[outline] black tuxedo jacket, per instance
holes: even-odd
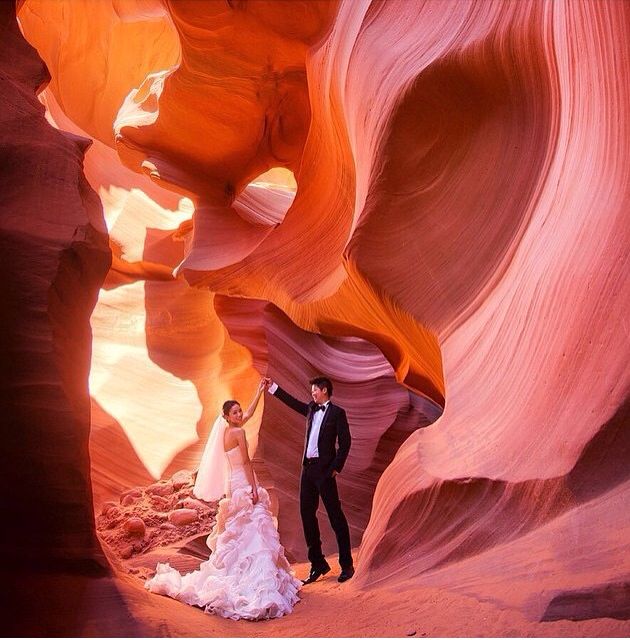
[[[321,464],[329,467],[330,471],[334,470],[341,472],[349,452],[351,443],[351,437],[345,410],[330,402],[326,410],[319,433],[318,442],[318,451]],[[298,400],[282,389],[278,387],[273,395],[279,399],[288,406],[307,418],[307,424],[303,458],[303,463],[305,462],[309,436],[311,431],[314,402],[304,403]],[[337,440],[339,447],[335,448]]]

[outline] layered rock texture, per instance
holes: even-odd
[[[196,612],[143,593],[112,556],[108,565],[95,534],[94,508],[196,464],[222,401],[234,396],[246,404],[262,373],[306,399],[309,376],[326,372],[335,384],[334,400],[348,411],[354,444],[339,484],[351,527],[358,572],[328,604],[348,614],[350,636],[391,633],[391,625],[360,625],[358,612],[397,611],[400,620],[429,600],[424,616],[477,620],[459,629],[436,621],[429,635],[628,634],[630,565],[628,368],[629,116],[630,4],[616,1],[325,1],[25,0],[17,6],[22,38],[10,2],[2,5],[0,138],[2,143],[3,366],[8,477],[22,486],[21,500],[8,499],[7,571],[30,585],[37,569],[116,592],[94,591],[76,618],[67,618],[53,600],[40,619],[63,634],[197,634]],[[293,561],[305,560],[297,502],[303,420],[268,396],[246,429],[259,475],[277,499],[281,540]],[[327,607],[312,590],[293,615],[264,629],[268,635],[299,635],[310,607]],[[243,629],[208,620],[217,634],[243,635]],[[317,635],[342,635],[331,626],[307,629]],[[325,552],[335,552],[333,536],[324,526]],[[103,620],[103,601],[115,615]]]

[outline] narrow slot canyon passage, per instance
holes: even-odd
[[[560,4],[547,0],[499,3],[315,0],[245,2],[184,3],[172,0],[21,0],[0,4],[0,266],[0,363],[3,430],[2,573],[8,588],[6,632],[18,636],[482,636],[627,636],[630,524],[628,504],[628,244],[628,86],[628,4],[611,0]],[[144,581],[166,560],[182,573],[196,568],[209,556],[205,539],[214,526],[218,504],[195,499],[191,487],[210,429],[225,399],[248,404],[264,374],[305,403],[310,399],[309,379],[322,373],[334,382],[333,402],[346,409],[353,442],[337,484],[349,525],[356,574],[340,585],[336,538],[320,505],[323,551],[334,572],[303,588],[291,614],[262,623],[228,620],[145,590]],[[298,505],[305,419],[266,394],[245,428],[255,470],[268,492],[283,551],[300,579],[310,571]]]

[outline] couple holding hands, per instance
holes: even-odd
[[[254,620],[279,617],[292,611],[302,585],[312,583],[331,570],[322,552],[317,513],[320,496],[337,539],[341,571],[337,581],[344,582],[354,575],[348,524],[340,503],[335,476],[341,472],[350,449],[351,436],[345,411],[331,401],[333,386],[330,379],[320,376],[310,380],[311,401],[305,403],[293,397],[269,378],[263,378],[249,407],[244,413],[239,402],[232,400],[225,401],[221,414],[214,423],[202,457],[193,493],[202,500],[211,501],[220,500],[215,525],[206,542],[213,553],[196,571],[182,575],[167,564],[158,564],[155,576],[144,585],[151,591],[172,597],[226,618]],[[305,417],[305,437],[300,485],[300,512],[311,568],[308,577],[301,582],[295,578],[286,559],[273,520],[268,492],[258,484],[249,458],[243,425],[252,417],[262,394],[265,390]]]

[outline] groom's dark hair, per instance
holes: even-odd
[[[309,383],[316,386],[322,390],[327,388],[328,396],[331,397],[333,393],[333,385],[330,379],[322,376],[317,376],[319,377],[312,378]]]

